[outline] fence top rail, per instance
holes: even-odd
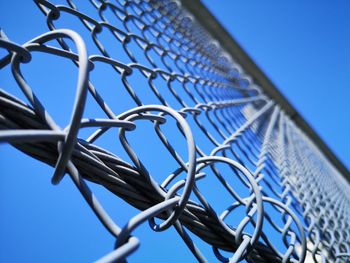
[[[350,181],[350,172],[346,166],[341,162],[335,154],[303,117],[280,91],[276,86],[256,64],[238,43],[228,32],[205,6],[200,0],[190,0],[192,1],[181,0],[182,6],[189,11],[214,39],[216,39],[221,45],[243,69],[246,73],[250,75],[253,81],[262,88],[266,95],[275,100],[280,107],[284,110],[297,125],[313,142],[349,183]]]

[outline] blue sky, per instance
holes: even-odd
[[[350,107],[349,103],[350,95],[350,2],[345,0],[327,1],[279,1],[275,0],[261,1],[220,1],[204,0],[203,2],[240,44],[315,130],[346,166],[350,169],[350,143],[348,138],[350,129]]]
[[[350,97],[350,37],[348,30],[350,23],[350,5],[343,1],[308,1],[286,1],[282,4],[278,1],[221,1],[205,1],[205,3],[243,47],[266,73],[348,167],[350,167],[350,149],[347,137],[350,127],[349,108],[348,101]],[[51,168],[19,153],[8,145],[0,145],[0,240],[0,262],[24,262],[87,262],[95,260],[107,253],[113,248],[114,241],[98,221],[71,182],[67,176],[58,186],[52,186],[50,182]],[[52,58],[42,67],[45,56],[36,55],[30,65],[23,66],[24,72],[37,91],[56,120],[63,125],[68,121],[70,109],[59,107],[59,98],[64,97],[70,106],[74,96],[66,90],[53,88],[74,85],[75,75],[75,67],[59,59]],[[23,43],[40,34],[48,31],[44,17],[32,1],[14,1],[0,1],[0,26],[13,41]],[[130,262],[141,262],[145,259],[161,262],[165,257],[168,262],[192,261],[193,257],[173,229],[160,233],[152,233],[147,224],[137,229],[136,235],[141,241],[141,249],[130,257]],[[138,212],[103,189],[93,186],[94,191],[113,218],[121,225]],[[10,71],[6,69],[0,72],[0,87],[16,95],[21,96],[13,79],[8,78]],[[211,250],[203,246],[206,257],[213,259]],[[51,79],[58,68],[63,77]],[[113,92],[109,83],[104,83],[107,87],[105,92]],[[139,149],[145,153],[150,149],[144,147]],[[112,99],[115,94],[106,93]],[[96,68],[101,71],[110,69]],[[94,79],[97,83],[102,80]],[[87,110],[95,113],[94,109]]]

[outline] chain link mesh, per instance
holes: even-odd
[[[350,210],[349,185],[316,147],[281,109],[244,73],[240,67],[177,1],[134,0],[114,1],[91,0],[87,3],[68,1],[62,5],[44,0],[34,0],[46,18],[49,31],[21,45],[11,41],[1,32],[0,46],[9,53],[0,59],[0,69],[10,67],[13,77],[28,101],[23,102],[8,92],[0,89],[0,141],[10,143],[19,150],[55,168],[52,181],[56,185],[68,174],[100,221],[116,239],[115,250],[101,258],[99,262],[123,261],[136,250],[140,242],[132,233],[139,225],[148,221],[153,231],[163,231],[173,226],[197,260],[203,262],[208,261],[193,240],[193,234],[211,246],[217,259],[223,262],[303,262],[307,260],[318,262],[348,262],[350,258],[349,214]],[[69,124],[64,129],[59,126],[36,93],[36,87],[31,87],[21,69],[22,64],[31,63],[34,52],[61,57],[74,63],[78,69],[75,99]],[[109,216],[90,189],[86,180],[100,185],[141,211],[123,227],[118,226]],[[140,154],[131,138],[133,132],[142,129],[147,141],[150,136],[161,146],[173,161],[168,173],[158,177],[153,174],[157,167],[147,165],[149,159],[156,159],[160,165],[165,157],[149,148],[150,155]],[[116,79],[114,96],[105,96],[100,84],[95,84],[94,73],[101,65],[108,66]],[[214,179],[228,198],[221,201],[225,208],[219,208],[210,201],[202,186]],[[119,150],[124,152],[125,159],[98,144],[111,130],[118,131]],[[106,117],[98,118],[85,112],[88,103],[97,105]],[[65,29],[74,19],[81,24],[84,31]]]

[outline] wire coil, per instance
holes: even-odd
[[[11,41],[1,32],[0,47],[7,50],[8,54],[0,59],[0,69],[10,67],[15,81],[27,100],[27,104],[4,90],[0,90],[0,142],[7,142],[30,156],[55,167],[51,183],[58,184],[67,173],[100,221],[116,239],[115,250],[101,258],[99,262],[124,261],[140,244],[140,240],[132,235],[132,231],[147,220],[154,231],[163,231],[173,226],[198,261],[207,262],[205,256],[190,237],[194,234],[211,246],[217,259],[223,262],[304,262],[306,258],[318,262],[330,261],[345,262],[350,258],[349,185],[343,182],[338,173],[306,136],[295,125],[292,120],[245,75],[236,64],[177,1],[134,0],[116,1],[90,0],[89,4],[95,9],[96,17],[89,16],[71,0],[67,0],[67,5],[58,5],[45,0],[34,1],[46,17],[50,31],[21,45]],[[73,62],[78,68],[75,98],[69,123],[64,129],[59,126],[25,78],[20,65],[30,63],[34,52],[57,56]],[[162,181],[157,181],[144,161],[148,156],[140,156],[127,136],[142,127],[141,122],[152,123],[153,133],[176,164]],[[116,112],[90,77],[99,63],[109,65],[132,101],[127,110]],[[87,185],[86,180],[99,184],[141,211],[123,227],[118,226],[105,211]],[[230,197],[230,206],[218,212],[203,193],[199,182],[213,176]],[[119,142],[130,162],[99,146],[98,142],[110,129],[117,129]],[[83,24],[94,46],[90,46],[82,35],[70,29],[61,29],[56,25],[66,15],[76,18]],[[106,118],[84,117],[88,97],[92,98],[105,114]],[[123,61],[111,54],[110,43],[104,42],[101,35],[106,32],[110,33],[128,61]],[[144,95],[130,80],[137,75],[141,75],[138,80],[156,100],[151,104],[145,102]],[[273,243],[269,233],[264,227],[267,223],[273,230],[286,249],[282,250]],[[172,135],[183,139],[185,147],[179,151],[177,144],[167,130],[175,125]],[[79,132],[86,128],[94,128],[94,132],[85,138],[80,137]],[[233,214],[240,220],[235,224],[230,218]],[[118,23],[109,22],[111,12]],[[221,251],[229,251],[232,257],[228,258]],[[99,54],[88,54],[94,48]],[[59,46],[52,45],[52,41],[57,41]],[[244,207],[244,213],[236,212]]]

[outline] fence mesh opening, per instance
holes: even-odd
[[[48,32],[19,45],[1,30],[0,70],[15,85],[0,90],[0,141],[9,143],[22,152],[53,167],[52,184],[58,184],[66,176],[70,178],[105,228],[116,240],[114,250],[100,258],[99,262],[125,261],[142,243],[143,238],[132,233],[142,225],[149,224],[151,230],[159,232],[174,228],[193,255],[193,261],[205,262],[213,258],[223,262],[348,262],[350,258],[349,214],[350,210],[349,185],[306,135],[301,131],[276,103],[265,95],[263,91],[220,46],[178,1],[135,0],[115,1],[91,0],[87,2],[76,1],[34,0],[48,26]],[[124,225],[118,224],[118,218],[112,218],[94,194],[98,184],[134,209]]]

